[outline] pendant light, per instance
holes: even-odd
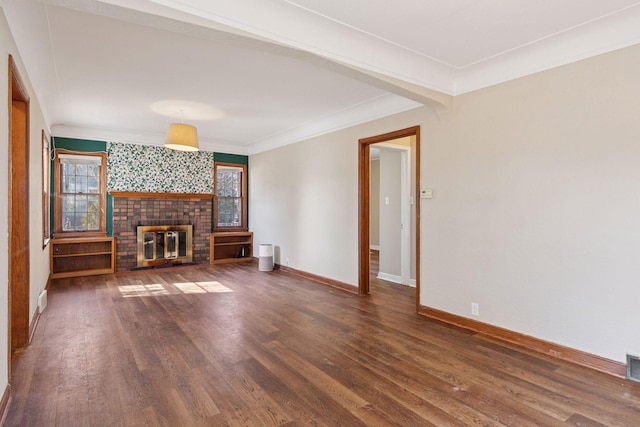
[[[183,112],[181,109],[182,119],[182,123],[171,123],[168,132],[164,147],[175,150],[184,151],[198,151],[199,147],[197,135],[197,130],[195,126],[184,124],[184,117]]]

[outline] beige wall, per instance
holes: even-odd
[[[49,268],[48,248],[43,250],[42,245],[42,188],[41,165],[41,130],[47,127],[27,75],[21,62],[20,56],[8,28],[4,14],[0,8],[0,55],[3,64],[0,68],[0,98],[8,100],[8,55],[12,55],[18,66],[21,77],[30,95],[30,145],[29,196],[30,209],[25,215],[29,215],[30,239],[30,320],[34,316],[37,306],[37,297],[46,285]],[[0,136],[0,154],[0,184],[0,267],[0,295],[2,295],[0,307],[0,396],[8,382],[8,299],[8,222],[8,187],[7,178],[9,173],[8,164],[8,144],[7,140],[8,130],[8,102],[0,102]]]
[[[378,248],[380,244],[380,189],[380,158],[376,159],[372,159],[370,166],[370,235],[370,246]]]
[[[640,344],[633,326],[637,321],[637,303],[640,299],[640,265],[637,261],[640,253],[640,197],[636,187],[640,179],[640,45],[472,93],[456,98],[456,115],[424,128],[423,185],[434,186],[436,198],[423,202],[422,304],[468,316],[471,302],[480,304],[480,320],[623,362],[626,352],[640,352]]]
[[[8,114],[8,89],[7,85],[8,79],[8,54],[15,51],[3,13],[0,17],[0,54],[2,58],[2,66],[0,66],[0,97],[0,118],[0,154],[0,187],[0,293],[1,297],[0,312],[0,394],[3,393],[8,382],[8,273],[8,196],[8,185],[7,178],[9,174],[8,163],[8,144],[7,140],[8,130],[7,118]]]
[[[402,273],[401,268],[401,231],[400,226],[402,222],[401,211],[401,151],[384,148],[380,148],[380,192],[379,201],[380,223],[380,245],[379,276],[386,278],[393,275],[394,281],[401,282]]]
[[[290,256],[292,267],[357,285],[357,139],[413,126],[421,125],[421,186],[434,188],[434,199],[421,200],[421,304],[469,317],[472,301],[481,305],[478,320],[623,362],[627,352],[640,354],[640,343],[637,339],[637,303],[640,299],[640,220],[640,194],[636,189],[640,180],[640,45],[464,95],[456,98],[454,115],[425,107],[250,157],[251,213],[250,223],[258,243],[271,242],[280,246],[281,256]]]
[[[410,251],[410,260],[409,283],[404,283],[416,287],[416,206],[415,204],[418,200],[418,193],[416,190],[416,158],[417,154],[416,139],[416,135],[409,136],[382,143],[375,144],[374,146],[382,150],[396,150],[400,147],[408,147],[407,154],[409,161],[409,166],[408,176],[409,182],[408,197],[413,198],[413,204],[408,205],[410,228],[409,233],[410,239],[409,243]],[[386,277],[387,280],[397,281],[397,278]]]
[[[254,235],[254,248],[263,243],[273,243],[275,262],[301,270],[322,275],[332,279],[356,284],[357,271],[357,137],[352,145],[330,134],[306,142],[290,145],[249,157],[250,218],[249,223]],[[354,141],[355,135],[344,131],[346,141]]]

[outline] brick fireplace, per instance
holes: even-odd
[[[116,271],[126,271],[136,267],[137,263],[137,227],[141,225],[170,225],[187,224],[193,226],[193,262],[199,264],[209,264],[210,238],[212,222],[212,196],[205,194],[145,193],[112,192],[113,200],[113,235],[116,240]]]

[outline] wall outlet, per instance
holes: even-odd
[[[290,262],[290,260],[287,256],[287,258],[285,258],[285,265],[288,266]]]
[[[471,303],[471,314],[475,316],[479,316],[479,304],[475,303]]]

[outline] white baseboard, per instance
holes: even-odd
[[[389,281],[394,283],[403,284],[401,276],[394,275],[386,273],[380,272],[379,272],[377,276],[377,278],[382,280]]]
[[[381,272],[379,272],[377,276],[377,278],[383,280],[403,285],[405,286],[416,287],[416,280],[414,279],[410,279],[409,283],[404,283],[401,276],[389,274]]]

